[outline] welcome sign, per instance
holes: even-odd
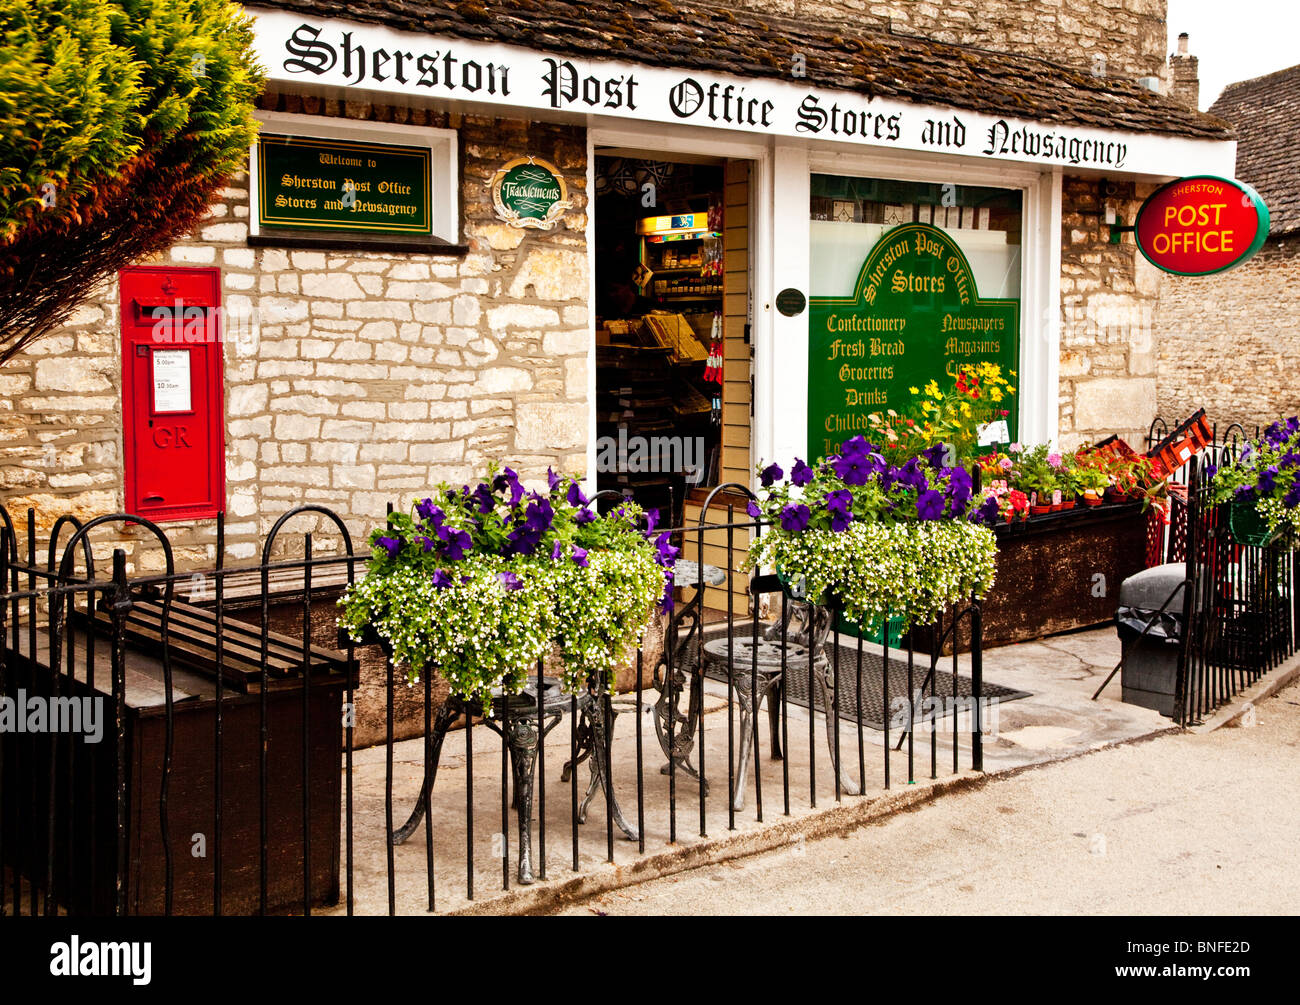
[[[431,152],[426,148],[263,133],[257,143],[257,202],[260,227],[318,231],[358,231],[431,236]]]
[[[910,388],[923,388],[931,379],[946,383],[964,364],[996,363],[1005,371],[1019,369],[1019,301],[1014,299],[982,299],[967,257],[945,231],[928,224],[913,223],[886,231],[870,252],[859,273],[855,288],[842,297],[813,297],[809,302],[808,454],[813,458],[836,452],[843,440],[869,432],[871,413],[904,412],[916,398]],[[1009,439],[1017,439],[1017,407],[1014,398],[1006,402]]]

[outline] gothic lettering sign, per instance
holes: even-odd
[[[1138,213],[1134,227],[1138,246],[1146,258],[1158,268],[1177,275],[1196,276],[1218,273],[1244,263],[1262,247],[1269,233],[1270,217],[1267,207],[1253,188],[1243,183],[1211,176],[1180,178],[1160,188],[1144,202]]]
[[[257,143],[257,201],[260,227],[316,231],[354,231],[432,236],[431,199],[431,151],[427,148],[262,133]]]
[[[1168,175],[1179,171],[1231,172],[1233,143],[1087,126],[1051,125],[965,110],[929,106],[843,90],[812,87],[800,78],[751,78],[700,69],[649,65],[611,59],[583,59],[512,44],[449,37],[257,8],[254,2],[256,51],[271,81],[439,100],[518,111],[534,110],[539,118],[580,115],[729,130],[765,138],[773,136],[833,140],[867,147],[956,154],[996,161]]]
[[[491,192],[497,216],[516,227],[527,228],[551,229],[565,210],[572,208],[561,171],[548,161],[529,156],[508,161],[494,176],[491,183]]]
[[[812,458],[835,452],[844,440],[870,431],[868,416],[892,409],[903,413],[915,399],[910,388],[923,389],[931,379],[946,384],[962,364],[989,361],[1011,371],[1019,368],[1019,300],[981,298],[968,260],[947,233],[928,224],[914,223],[885,231],[864,262],[854,289],[842,297],[812,297],[809,303],[808,453]],[[1017,437],[1017,406],[1011,397],[1005,439]]]

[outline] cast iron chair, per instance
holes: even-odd
[[[811,651],[813,688],[824,711],[833,769],[839,771],[843,790],[851,795],[860,792],[857,784],[842,771],[836,761],[834,694],[833,670],[824,648],[833,620],[830,609],[791,598],[785,602],[784,627],[780,618],[761,633],[756,645],[752,637],[719,638],[705,643],[703,647],[706,674],[710,670],[725,672],[736,693],[740,709],[740,746],[733,805],[738,810],[743,808],[747,775],[756,731],[751,725],[754,714],[767,701],[772,757],[779,760],[782,756],[779,739],[780,712],[785,674],[808,673]],[[774,575],[755,575],[750,581],[751,615],[758,620],[762,596],[783,593],[783,583]]]

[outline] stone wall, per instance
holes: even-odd
[[[526,478],[542,480],[548,466],[584,474],[587,436],[588,266],[586,247],[586,140],[581,128],[268,94],[263,108],[459,129],[465,256],[247,247],[249,198],[246,177],[233,179],[198,232],[149,264],[220,266],[227,312],[249,312],[259,323],[250,336],[225,341],[227,561],[250,560],[273,520],[292,506],[309,501],[336,509],[358,536],[383,519],[387,503],[405,506],[412,495],[443,479],[465,479],[492,459],[509,458]],[[0,370],[0,500],[21,524],[30,505],[46,524],[61,514],[101,515],[124,507],[118,291],[113,281],[61,329]],[[514,229],[494,217],[488,182],[501,163],[526,152],[555,162],[565,174],[573,206],[553,232]],[[212,562],[214,522],[169,525],[181,565]]]
[[[1107,200],[1115,207],[1120,220],[1131,223],[1140,204],[1155,186],[1111,182],[1109,195],[1101,193],[1100,180],[1067,176],[1063,181],[1060,384],[1060,444],[1065,450],[1116,432],[1138,449],[1156,412],[1156,349],[1153,325],[1161,274],[1140,255],[1129,233],[1120,244],[1109,244],[1109,229],[1102,214]],[[1034,337],[1027,327],[1025,337]]]
[[[1163,276],[1160,304],[1155,316],[1159,339],[1157,394],[1158,411],[1171,425],[1204,406],[1208,418],[1222,429],[1234,421],[1243,424],[1252,435],[1255,427],[1300,412],[1300,387],[1297,383],[1297,361],[1300,357],[1300,322],[1296,314],[1297,293],[1300,289],[1300,234],[1271,239],[1252,260],[1230,271],[1207,277]]]
[[[1056,62],[1093,67],[1097,55],[1105,57],[1105,73],[1133,79],[1144,76],[1166,77],[1166,0],[932,0],[741,0],[745,6],[810,20],[832,17],[859,23],[866,29],[892,27],[893,32],[918,35],[943,41],[1048,58]]]

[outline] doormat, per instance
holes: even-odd
[[[885,688],[884,659],[879,654],[864,650],[861,655],[862,704],[861,709],[863,725],[878,731],[884,731]],[[839,715],[841,720],[856,724],[858,719],[857,650],[856,641],[851,645],[842,643],[839,647]],[[921,701],[932,694],[940,699],[953,697],[953,674],[937,668],[928,682],[929,656],[918,653],[913,665],[911,686],[918,690],[926,686]],[[786,671],[787,702],[809,708],[809,674],[807,664],[800,666],[788,665]],[[901,712],[895,702],[908,694],[908,672],[906,660],[891,658],[889,662],[888,689],[890,702],[897,716]],[[1005,702],[1030,697],[1030,692],[1014,689],[984,680],[982,688],[983,698]],[[915,723],[948,718],[966,709],[951,702],[943,702],[936,712],[933,708],[925,711],[919,702],[915,712]],[[958,698],[972,695],[970,678],[958,675],[956,694]],[[708,677],[725,683],[727,678],[721,667],[713,666],[705,673]],[[825,713],[819,693],[815,710]],[[944,660],[951,666],[951,656]],[[899,728],[892,722],[891,731]],[[907,714],[904,705],[901,714]]]

